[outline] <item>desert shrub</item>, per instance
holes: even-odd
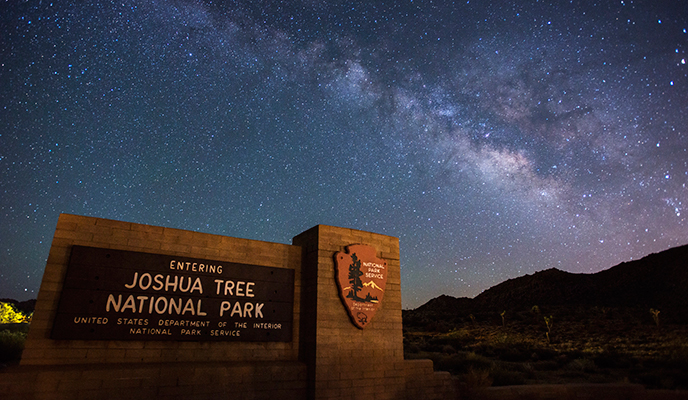
[[[534,342],[520,334],[512,333],[498,336],[488,342],[483,343],[479,348],[483,354],[494,356],[503,361],[516,362],[530,361],[537,347]]]
[[[451,329],[450,325],[448,324],[444,321],[431,321],[426,325],[424,329],[426,332],[430,332],[445,333],[449,332]]]
[[[649,389],[671,389],[675,388],[675,383],[672,376],[668,375],[667,371],[661,370],[647,370],[638,374],[634,374],[631,378],[631,382],[641,384]]]
[[[478,354],[471,352],[466,353],[466,361],[470,366],[470,368],[478,369],[483,368],[488,368],[492,366],[492,361],[488,358]]]
[[[518,311],[517,313],[516,311],[512,317],[512,321],[518,322],[529,321],[531,317],[531,313],[528,311]]]
[[[537,375],[536,371],[534,367],[531,363],[525,363],[524,365],[523,363],[524,371],[526,374],[527,378],[532,379],[536,379]]]
[[[524,373],[511,369],[504,368],[503,366],[495,366],[491,371],[491,375],[493,382],[493,386],[503,386],[520,385],[525,384],[526,381]]]
[[[492,377],[490,375],[490,369],[478,369],[470,368],[463,376],[465,384],[470,388],[482,388],[491,386],[493,381]]]
[[[632,359],[628,356],[617,351],[604,351],[593,358],[594,363],[601,368],[625,368],[630,367],[633,363]]]
[[[447,346],[451,346],[455,349],[460,349],[466,346],[474,339],[465,331],[452,330],[446,334],[433,337],[428,340],[426,348],[430,351],[446,352]]]
[[[520,347],[514,347],[503,349],[499,352],[498,356],[500,360],[512,362],[522,362],[530,360],[533,353],[531,349]]]
[[[449,345],[444,345],[442,349],[442,353],[449,354],[456,353],[456,349],[453,346]]]
[[[447,338],[453,341],[464,342],[473,340],[473,337],[469,331],[465,329],[454,329],[446,334],[446,338]]]
[[[467,373],[472,369],[476,371],[481,370],[489,370],[493,364],[488,358],[473,353],[459,352],[451,355],[439,357],[435,357],[434,362],[435,370],[448,371],[454,374],[462,374]]]
[[[429,341],[426,343],[421,347],[423,351],[438,353],[441,353],[443,348],[446,344],[434,342],[433,341]]]
[[[23,350],[26,337],[26,332],[20,330],[4,329],[0,331],[0,362],[16,361],[20,359]]]
[[[406,353],[404,354],[404,358],[408,360],[425,359],[430,359],[434,361],[435,361],[432,356],[438,354],[436,353],[430,353],[422,351],[421,351],[417,353]]]
[[[404,344],[404,352],[407,353],[418,353],[421,351],[420,346],[419,346],[416,344]]]
[[[555,358],[558,354],[557,352],[551,349],[547,348],[538,348],[534,349],[534,354],[538,357],[532,357],[531,355],[531,358],[537,358],[537,359],[542,361],[551,360]]]
[[[593,361],[589,359],[575,359],[566,366],[567,369],[571,371],[590,373],[597,371],[597,367]]]
[[[684,390],[688,390],[688,370],[677,370],[672,373],[674,380],[675,385],[669,389]]]
[[[438,335],[440,336],[436,336],[430,337],[427,341],[428,345],[433,346],[437,348],[440,348],[445,345],[451,345],[454,341],[447,335]]]
[[[560,367],[562,367],[568,364],[570,361],[569,357],[565,354],[559,354],[558,356],[553,359],[558,363]]]
[[[660,356],[657,356],[657,363],[663,366],[663,367],[672,368],[688,371],[688,347],[684,346],[674,346],[670,351]]]
[[[539,361],[533,364],[533,368],[536,370],[543,371],[554,371],[559,369],[560,365],[555,361],[551,360],[546,360],[548,361]]]
[[[27,314],[22,311],[18,309],[16,305],[11,303],[5,302],[0,302],[0,324],[8,324],[27,323],[31,322],[32,314]]]
[[[583,359],[584,359],[588,358],[588,354],[586,354],[582,351],[576,348],[572,348],[567,351],[565,355],[568,360]]]

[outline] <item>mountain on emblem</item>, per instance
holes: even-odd
[[[354,325],[362,329],[371,321],[381,303],[384,293],[387,277],[387,262],[376,257],[376,251],[374,247],[362,244],[354,244],[346,247],[346,251],[334,253],[336,276],[340,297]]]

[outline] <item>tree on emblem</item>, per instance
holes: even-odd
[[[351,290],[347,296],[347,297],[360,302],[364,300],[358,297],[358,292],[363,288],[363,284],[360,278],[363,274],[361,271],[361,262],[358,258],[355,253],[352,256],[352,263],[349,267],[349,273],[348,278],[351,285]]]

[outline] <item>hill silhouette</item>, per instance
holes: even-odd
[[[35,308],[36,299],[32,299],[24,301],[18,301],[14,299],[6,298],[1,298],[0,302],[4,302],[12,304],[20,311],[27,315],[33,313]]]
[[[450,319],[459,315],[466,316],[501,310],[523,310],[530,309],[535,305],[542,307],[588,308],[593,307],[659,309],[674,322],[688,323],[688,250],[688,244],[649,255],[641,259],[622,263],[611,268],[593,274],[571,273],[552,268],[505,281],[485,291],[474,298],[459,298],[443,295],[430,301],[416,309],[407,312],[409,317],[428,319]]]

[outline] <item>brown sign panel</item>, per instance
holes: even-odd
[[[287,342],[292,340],[294,283],[294,270],[201,259],[79,246],[73,246],[56,316],[51,334],[51,339],[114,340],[181,340],[204,341],[278,341]]]
[[[341,299],[354,325],[362,329],[370,322],[381,304],[384,294],[387,278],[387,262],[376,257],[376,250],[371,246],[360,244],[346,246],[346,252],[335,252],[336,277]]]

